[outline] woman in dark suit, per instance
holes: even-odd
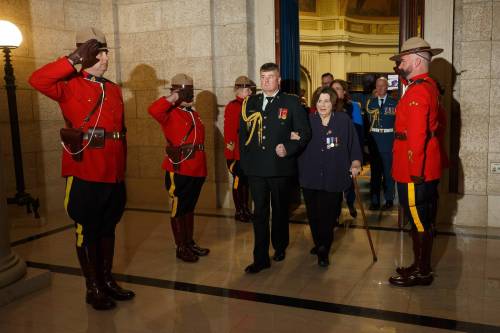
[[[334,222],[340,211],[343,192],[351,185],[351,177],[356,177],[360,171],[362,154],[355,128],[348,114],[341,112],[332,112],[337,100],[337,94],[331,87],[325,87],[320,92],[320,96],[316,105],[317,112],[309,115],[312,137],[306,148],[299,158],[299,181],[302,188],[310,227],[318,259],[318,264],[323,267],[329,266],[329,253],[333,239]]]

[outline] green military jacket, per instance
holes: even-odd
[[[311,137],[311,133],[306,110],[301,105],[297,96],[284,93],[280,91],[266,108],[266,112],[261,110],[264,100],[264,94],[251,95],[244,103],[240,120],[239,138],[240,142],[240,162],[244,172],[247,176],[272,177],[282,177],[295,175],[297,171],[296,158],[307,144]],[[280,143],[284,145],[287,152],[286,157],[279,157],[276,153],[276,146]],[[291,131],[299,133],[300,140],[290,140]],[[256,127],[252,134],[252,126]]]

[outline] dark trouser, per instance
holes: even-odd
[[[386,201],[394,201],[394,181],[391,174],[392,166],[392,152],[377,152],[373,154],[371,161],[371,171],[370,190],[371,200],[372,204],[380,205],[380,195],[382,180],[383,178],[383,182],[384,196]]]
[[[334,233],[334,223],[335,219],[338,215],[341,208],[342,196],[342,192],[329,192],[302,188],[308,218],[312,236],[314,243],[317,248],[324,247],[328,253],[329,252],[333,241]]]
[[[437,213],[438,193],[438,188],[439,180],[433,180],[421,184],[407,183],[397,183],[399,201],[401,206],[405,209],[405,215],[408,216],[412,224],[412,228],[417,230],[419,232],[423,232],[427,230],[431,230],[435,223]]]
[[[262,177],[250,176],[249,181],[250,189],[255,206],[253,223],[255,240],[254,247],[254,263],[261,265],[269,263],[269,247],[270,237],[274,249],[278,252],[285,251],[289,243],[289,227],[288,229],[289,217],[288,207],[289,201],[289,186],[292,181],[290,177]],[[272,218],[271,235],[269,229],[269,225],[270,209],[269,202],[271,202],[272,212]]]
[[[106,183],[86,181],[75,177],[68,177],[66,185],[65,209],[70,217],[75,223],[76,231],[76,246],[80,247],[90,243],[93,243],[103,238],[114,238],[116,225],[120,220],[123,214],[126,202],[126,192],[124,182],[114,183]]]
[[[205,179],[205,177],[197,177],[182,175],[172,172],[166,172],[165,179],[165,186],[172,200],[172,204],[171,217],[179,217],[195,211],[194,210],[197,202]]]

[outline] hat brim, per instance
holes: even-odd
[[[419,50],[411,50],[403,52],[400,53],[389,58],[392,61],[400,61],[402,56],[410,54],[418,53],[423,52],[427,52],[431,54],[431,58],[433,56],[435,56],[443,52],[443,49],[441,48],[429,48],[431,49]]]

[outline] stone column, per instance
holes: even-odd
[[[11,250],[10,243],[10,236],[9,232],[10,228],[10,224],[7,215],[6,196],[4,190],[3,169],[3,162],[0,160],[0,289],[7,286],[20,279],[25,275],[27,270],[25,262]],[[0,156],[4,156],[1,153],[0,151]]]

